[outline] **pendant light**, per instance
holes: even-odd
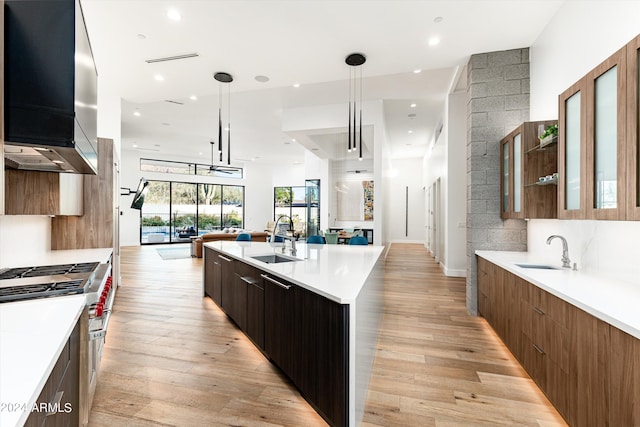
[[[362,69],[358,68],[366,62],[366,57],[361,53],[352,53],[345,58],[345,63],[350,66],[349,87],[349,106],[348,129],[348,152],[359,149],[359,160],[362,160]]]
[[[230,87],[229,83],[233,82],[233,77],[229,74],[225,72],[216,72],[214,75],[214,79],[220,83],[219,92],[218,139],[219,162],[223,162],[223,136],[222,113],[222,108],[223,100],[222,89],[223,83],[227,83],[227,125],[226,129],[227,133],[227,164],[230,165]]]

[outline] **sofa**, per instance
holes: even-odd
[[[228,232],[221,231],[217,232],[213,232],[202,235],[196,238],[192,238],[192,242],[191,255],[198,258],[202,258],[202,247],[203,243],[207,242],[223,240],[236,240],[239,233],[246,233],[251,235],[252,241],[266,242],[269,234],[266,232],[257,232],[242,231]]]

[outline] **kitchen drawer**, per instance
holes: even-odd
[[[568,328],[571,324],[571,305],[540,288],[522,279],[522,287],[521,298],[535,309],[540,311],[551,318],[559,324]]]

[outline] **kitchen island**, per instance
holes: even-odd
[[[305,398],[330,425],[342,426],[359,424],[362,420],[367,390],[375,353],[379,325],[382,314],[383,259],[383,246],[364,246],[297,244],[297,254],[281,254],[282,243],[242,242],[219,241],[205,244],[204,259],[203,294],[212,298],[243,331],[263,353],[289,377]]]

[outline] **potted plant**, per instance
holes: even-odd
[[[558,126],[556,122],[555,124],[548,126],[543,133],[539,136],[540,142],[541,147],[545,146],[557,140],[558,132]]]

